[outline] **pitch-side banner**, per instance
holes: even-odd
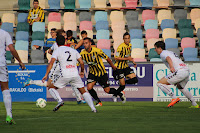
[[[127,100],[134,101],[152,101],[153,99],[153,65],[151,64],[138,64],[136,68],[134,68],[131,64],[131,67],[134,71],[137,76],[139,81],[137,85],[126,85],[125,91],[125,95],[127,98]],[[74,94],[70,86],[65,87],[67,88],[63,88],[58,90],[61,96],[64,100],[76,100],[73,98],[75,98]],[[111,101],[112,99],[112,95],[105,93],[102,87],[97,83],[94,87],[94,88],[97,92],[98,96],[103,100]],[[106,69],[106,70],[108,73],[109,80],[110,86],[117,89],[119,86],[118,81],[114,80],[113,76],[112,75],[112,69],[109,65],[105,65]],[[86,88],[87,86],[87,77],[89,72],[89,68],[86,64],[85,67],[85,71],[84,69],[85,77],[82,79],[85,85]],[[48,100],[52,100],[52,98],[47,90],[47,98]]]
[[[160,89],[157,87],[156,83],[163,77],[170,73],[169,69],[163,64],[155,64],[153,68],[154,68],[154,80],[153,84],[154,88],[153,101],[171,101],[171,98]],[[186,87],[191,93],[194,97],[196,101],[200,101],[200,74],[199,67],[200,69],[200,64],[195,63],[193,64],[188,64],[188,66],[190,69],[190,75],[188,85],[187,83]],[[177,97],[178,97],[183,101],[188,101],[187,98],[175,87],[176,86],[170,85],[170,87]]]
[[[34,80],[41,80],[44,75],[46,71],[47,65],[26,65],[26,69],[24,70],[20,70],[22,69],[18,66],[8,66],[9,80],[9,88],[11,93],[12,99],[12,101],[35,101],[39,98],[43,98],[46,99],[46,87],[44,87],[33,85],[23,88],[23,83],[29,78],[33,79]],[[0,95],[0,101],[2,101],[3,100],[2,95],[1,93]]]

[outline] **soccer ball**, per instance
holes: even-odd
[[[40,99],[37,99],[36,104],[37,107],[44,108],[46,105],[46,100],[42,98],[38,98]]]

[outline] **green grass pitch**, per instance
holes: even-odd
[[[164,102],[126,102],[124,105],[120,102],[116,103],[110,102],[103,102],[103,107],[97,107],[98,113],[92,113],[90,109],[87,104],[81,105],[77,105],[76,102],[69,102],[65,101],[65,105],[56,112],[51,111],[56,106],[57,102],[48,102],[46,107],[42,109],[36,107],[35,103],[31,102],[13,102],[13,115],[17,125],[9,125],[5,123],[6,114],[3,102],[0,103],[0,133],[10,133],[8,132],[18,133],[80,133],[78,132],[85,133],[174,133],[196,133],[200,132],[200,109],[191,109],[187,108],[192,105],[188,102],[181,102],[177,104],[172,108],[167,108],[168,103]]]

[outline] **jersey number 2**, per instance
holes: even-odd
[[[72,59],[70,59],[71,55],[72,54],[68,51],[66,51],[64,52],[69,54],[69,55],[67,59],[67,61],[72,61]]]

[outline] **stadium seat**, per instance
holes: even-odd
[[[196,19],[200,18],[200,9],[195,8],[193,9],[192,9],[190,13],[190,17],[192,21],[192,23],[195,23]]]
[[[97,44],[97,48],[102,49],[110,49],[111,43],[111,41],[106,39],[101,39],[99,40],[98,40]]]
[[[39,0],[39,6],[44,9],[46,8],[46,0]]]
[[[150,20],[146,20],[144,26],[145,31],[146,30],[151,29],[158,29],[158,20],[154,20],[148,19]]]
[[[97,11],[96,10],[95,15],[94,17],[96,22],[101,21],[108,21],[107,18],[107,12],[103,11]]]
[[[151,48],[149,51],[148,58],[149,56],[150,62],[161,62],[162,60],[160,58],[160,54],[159,56],[155,50],[155,48]]]
[[[166,10],[162,9],[164,10],[159,10],[157,16],[157,18],[159,22],[160,25],[162,21],[162,20],[167,19],[172,19],[172,17],[171,10]]]
[[[37,32],[33,32],[32,35],[32,40],[43,40],[44,42],[45,34],[44,32],[35,31]]]
[[[95,9],[96,8],[106,8],[106,2],[108,1],[104,0],[94,0]]]
[[[23,63],[28,63],[28,51],[26,50],[16,50],[20,58]],[[16,59],[15,57],[15,62],[13,63],[19,63]]]
[[[163,7],[168,7],[170,3],[170,0],[157,0],[158,7],[159,6],[163,6],[161,7],[165,6]]]
[[[64,25],[64,31],[70,30],[75,31],[77,30],[77,23],[76,23],[72,21],[68,21],[70,22],[65,22]]]
[[[150,39],[148,39],[147,42],[147,48],[148,52],[151,48],[154,48],[154,44],[159,41],[160,41],[160,39],[152,38]]]
[[[125,30],[115,30],[114,32],[113,30],[112,37],[114,40],[114,41],[117,40],[122,40],[123,38],[123,34],[127,31]]]
[[[174,28],[175,26],[175,24],[174,20],[168,19],[164,19],[163,21],[162,19],[161,25],[162,26],[160,26],[163,31],[165,28]]]
[[[166,50],[174,52],[177,56],[178,55],[179,58],[180,56],[180,52],[179,48],[170,48]]]
[[[150,62],[162,62],[161,58],[152,58],[151,57]]]
[[[131,20],[133,21],[128,21],[127,24],[128,24],[128,28],[129,30],[132,29],[141,29],[141,21],[139,20]]]
[[[174,6],[185,6],[185,0],[173,0],[174,2]]]
[[[172,38],[176,39],[177,34],[176,33],[176,29],[168,28],[167,28],[163,30],[162,36],[164,40],[168,38]]]
[[[137,48],[133,49],[132,48],[131,57],[135,59],[133,60],[136,62],[146,62],[147,60],[145,58],[145,49]]]
[[[96,34],[97,41],[98,40],[103,39],[109,39],[110,34],[109,31],[110,30],[98,30]]]
[[[31,63],[44,63],[44,54],[43,50],[32,50],[31,53]]]
[[[190,6],[200,6],[200,1],[198,0],[189,0],[190,2]]]
[[[180,19],[187,19],[187,10],[181,9],[176,9],[174,12],[175,23],[178,24],[178,23]]]
[[[21,40],[17,41],[16,41],[15,45],[15,49],[18,50],[27,50],[28,51],[29,42],[28,41],[24,41]]]
[[[50,9],[60,9],[60,0],[48,0],[49,8]]]
[[[9,23],[5,22],[7,23],[2,23],[1,28],[3,30],[7,31],[8,32],[12,32],[13,34],[13,23]]]
[[[195,48],[196,44],[196,42],[194,38],[193,38],[185,37],[187,38],[182,38],[181,43],[182,52],[184,52],[184,49],[188,47]]]
[[[51,21],[57,22],[61,22],[61,14],[56,12],[51,12],[50,14],[49,12],[48,18],[48,22],[53,22]]]
[[[76,8],[75,5],[75,1],[77,0],[64,0],[65,9],[75,9]]]
[[[29,23],[25,22],[21,22],[17,24],[17,31],[29,31]]]
[[[127,11],[126,14],[126,19],[127,21],[138,20],[138,12],[136,11]]]
[[[18,0],[19,11],[20,10],[29,10],[30,8],[30,0]]]
[[[76,23],[76,13],[74,12],[65,12],[63,18],[64,23],[65,22],[72,21]]]
[[[122,6],[122,0],[109,0],[109,1],[111,5],[111,7],[117,8],[121,8]]]
[[[129,8],[137,7],[138,0],[125,0],[126,7]]]
[[[143,10],[142,15],[143,24],[146,22],[144,21],[151,19],[151,20],[155,20],[155,11],[153,10]]]
[[[61,29],[61,22],[49,22],[48,25],[48,31],[51,31],[52,28]]]
[[[147,30],[146,31],[146,38],[147,40],[153,38],[159,39],[159,29],[149,29]]]
[[[23,22],[27,22],[28,13],[19,13],[17,19],[18,19],[18,23]]]
[[[130,38],[133,39],[142,39],[143,38],[143,34],[141,29],[131,29],[129,33],[130,34]]]
[[[80,9],[81,8],[91,8],[91,0],[79,0]]]
[[[6,51],[6,63],[13,63],[10,61],[14,58],[13,57],[10,51]]]
[[[18,42],[18,40],[29,41],[29,33],[26,31],[17,31],[16,33],[16,37],[15,37]]]
[[[111,27],[111,28],[113,31],[116,30],[124,30],[125,28],[125,21],[113,21]]]
[[[198,57],[198,49],[196,48],[185,48],[184,53],[183,51],[183,56],[185,61],[200,61],[200,59]]]
[[[197,19],[194,26],[196,30],[196,33],[197,31],[200,27],[200,18],[198,19]]]
[[[15,14],[13,13],[3,13],[3,15],[1,19],[2,19],[2,23],[8,22],[9,23],[13,23],[14,28],[15,26]]]
[[[44,41],[42,40],[33,40],[31,43],[31,47],[33,47],[34,45],[38,46],[42,46],[40,47],[44,46]]]
[[[109,30],[109,25],[108,21],[97,21],[96,24],[95,28],[97,29],[95,30]]]
[[[113,45],[114,49],[114,53],[116,53],[118,46],[124,42],[122,38],[121,40],[115,40]]]
[[[131,40],[132,48],[132,49],[137,48],[145,49],[144,48],[144,40],[142,39],[133,39]]]
[[[111,22],[116,21],[124,21],[123,17],[124,19],[123,12],[121,11],[111,11],[110,16],[110,18]]]
[[[91,12],[86,12],[82,11],[84,12],[80,12],[79,17],[79,21],[91,21]]]
[[[80,24],[80,28],[79,26],[80,31],[85,30],[93,30],[93,26],[91,21],[81,21]]]
[[[93,30],[85,30],[87,33],[87,37],[88,37],[92,39],[93,39]],[[79,36],[81,40],[82,39],[81,34]],[[81,33],[81,31],[79,32]]]
[[[179,30],[185,28],[192,28],[191,23],[191,19],[180,19],[178,23],[178,28]]]
[[[153,7],[153,0],[141,0],[142,6],[143,7]]]
[[[180,36],[181,39],[187,37],[193,38],[194,36],[193,29],[188,28],[184,28],[179,30],[180,32],[179,36]]]
[[[73,32],[73,36],[76,40],[77,38],[77,31],[72,31]]]
[[[105,54],[110,58],[111,58],[111,50],[109,49],[102,49]]]
[[[36,31],[45,32],[45,22],[34,22],[32,26],[32,31],[35,32]]]
[[[167,38],[166,40],[165,38],[165,49],[174,48],[178,48],[178,39],[171,38]]]

